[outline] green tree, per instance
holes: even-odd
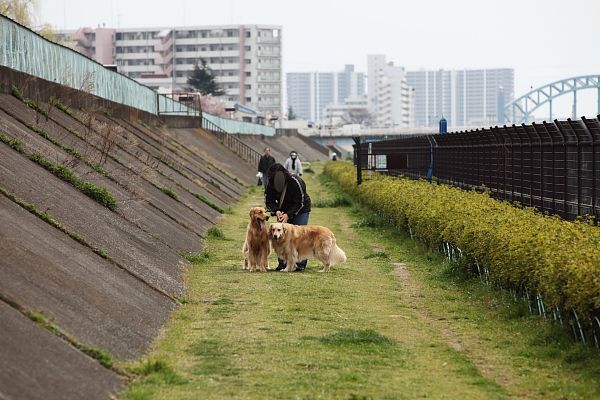
[[[207,95],[211,94],[216,97],[227,95],[226,91],[220,88],[219,83],[215,81],[215,77],[212,73],[212,69],[207,65],[207,61],[203,58],[199,58],[201,66],[196,62],[187,80],[187,84],[192,88],[199,91],[203,95]]]
[[[296,120],[298,117],[299,116],[294,113],[292,106],[289,106],[287,115],[287,119],[291,121],[294,120]]]

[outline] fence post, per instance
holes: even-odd
[[[361,138],[359,137],[353,137],[353,139],[356,144],[356,155],[357,177],[357,186],[361,184],[362,182],[362,172],[361,165],[362,159],[361,142]]]

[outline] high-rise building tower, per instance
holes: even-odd
[[[344,71],[338,72],[306,72],[302,73],[294,72],[290,72],[286,74],[286,83],[288,104],[300,118],[315,122],[328,123],[328,121],[322,120],[323,116],[323,112],[328,105],[335,104],[343,104],[347,98],[358,97],[364,94],[365,77],[363,73],[354,72],[354,65],[346,65]]]
[[[407,83],[405,67],[395,66],[393,62],[387,63],[385,55],[368,55],[368,83],[369,91],[367,94],[367,103],[369,112],[375,116],[376,124],[382,127],[390,127],[411,128],[413,125],[413,92]]]
[[[443,116],[447,121],[449,126],[482,126],[495,124],[498,120],[498,94],[499,88],[503,88],[504,98],[506,104],[514,99],[514,69],[503,68],[505,69],[455,70],[443,70],[431,71],[423,70],[406,72],[408,85],[414,88],[415,126],[435,127]]]

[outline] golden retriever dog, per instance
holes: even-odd
[[[268,263],[268,258],[271,252],[268,233],[266,229],[266,222],[269,218],[264,208],[260,207],[254,207],[249,211],[250,221],[247,228],[246,239],[243,246],[244,261],[243,270],[250,269],[250,272],[255,272],[257,264],[262,272],[266,272],[269,268]]]
[[[284,223],[274,223],[270,225],[269,234],[273,247],[279,258],[285,261],[287,267],[281,272],[289,272],[296,269],[296,262],[313,256],[319,260],[324,264],[324,268],[320,272],[329,272],[331,265],[341,263],[346,261],[346,255],[336,244],[336,239],[334,235],[328,228],[319,226],[300,226]]]

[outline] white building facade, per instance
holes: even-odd
[[[326,126],[339,126],[344,124],[349,112],[353,110],[367,110],[367,102],[366,95],[355,97],[347,97],[343,104],[329,104],[323,109],[322,116],[322,123]]]
[[[443,116],[447,120],[448,126],[455,126],[459,127],[495,125],[498,119],[498,92],[501,86],[504,92],[504,104],[511,102],[514,98],[514,69],[504,69],[456,70],[441,70],[431,71],[423,70],[406,72],[408,85],[414,88],[415,127],[436,127]]]
[[[413,89],[408,85],[405,67],[394,66],[393,62],[387,63],[384,55],[368,55],[368,72],[369,70],[368,83],[369,91],[367,95],[367,105],[369,110],[375,117],[376,125],[380,127],[387,127],[412,128],[414,125],[414,104]]]
[[[299,118],[311,121],[316,123],[327,124],[328,122],[324,116],[323,111],[326,107],[332,104],[343,104],[347,98],[358,97],[362,96],[365,91],[365,78],[364,73],[360,73],[354,72],[354,65],[346,65],[344,71],[338,72],[290,72],[286,74],[286,83],[288,106],[291,106],[294,112]]]
[[[221,25],[172,28],[129,28],[112,30],[110,37],[114,38],[112,44],[113,61],[118,67],[118,71],[143,84],[156,90],[160,87],[169,88],[173,91],[184,90],[188,87],[187,82],[190,73],[201,57],[205,59],[220,85],[228,93],[220,100],[242,104],[269,115],[282,116],[282,27],[275,25]],[[78,50],[96,60],[96,55],[105,54],[106,40],[95,42],[96,32],[88,28],[81,28],[70,35],[78,44]],[[105,63],[106,58],[98,59],[99,62]],[[107,37],[107,32],[103,32],[102,38]]]

